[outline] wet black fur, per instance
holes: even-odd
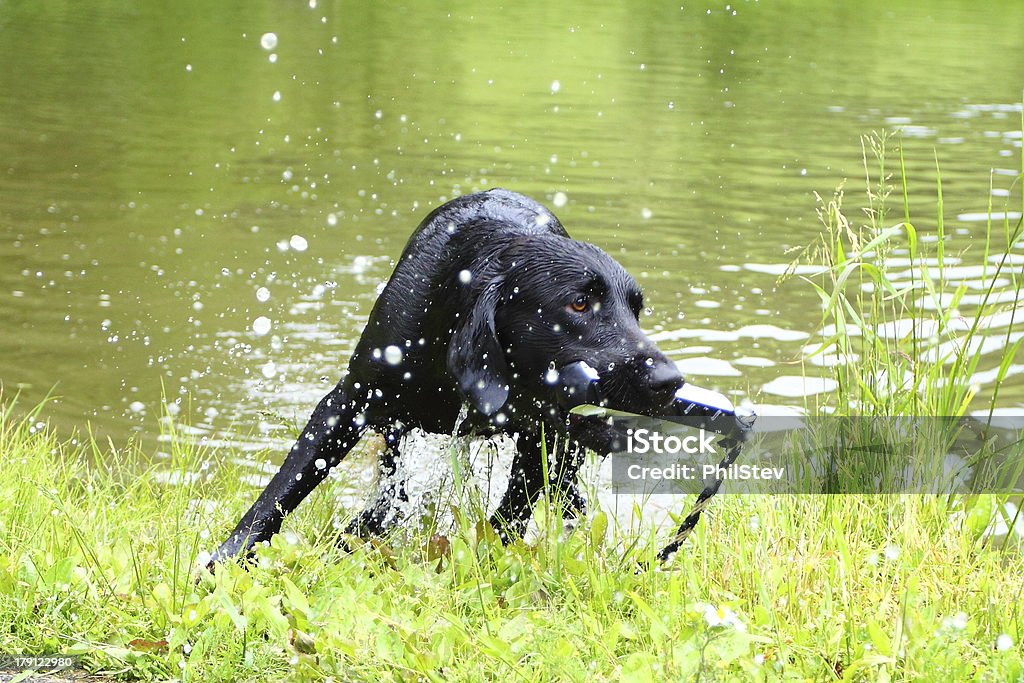
[[[584,503],[575,485],[584,447],[607,453],[611,436],[603,422],[570,416],[558,405],[548,370],[582,359],[601,373],[601,390],[611,407],[651,414],[666,404],[683,380],[675,367],[642,332],[638,324],[643,297],[635,280],[614,260],[594,245],[572,240],[551,211],[523,195],[497,189],[452,200],[429,214],[410,238],[392,276],[377,301],[349,363],[347,375],[320,402],[279,471],[213,557],[212,563],[246,551],[276,533],[287,514],[341,461],[368,427],[385,434],[387,446],[381,465],[383,472],[393,470],[401,435],[412,428],[450,434],[465,403],[470,409],[461,429],[517,435],[517,448],[509,488],[491,521],[504,539],[522,533],[538,495],[548,483],[561,494],[567,515],[578,514]],[[380,498],[353,521],[348,531],[365,536],[382,534],[396,495],[401,495],[400,484],[382,488]],[[557,453],[558,461],[545,482],[541,457],[542,424],[549,451]],[[401,363],[389,364],[387,349],[390,345],[402,349]],[[572,309],[582,300],[588,307],[583,313]],[[316,468],[318,458],[327,462],[327,468]]]

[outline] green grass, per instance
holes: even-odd
[[[823,307],[822,327],[830,332],[817,351],[855,360],[832,368],[840,387],[833,407],[841,414],[895,416],[963,416],[980,390],[975,377],[993,344],[1000,348],[998,367],[986,407],[995,408],[1000,386],[1024,339],[1014,341],[1011,334],[1021,326],[1024,278],[1015,259],[1024,230],[1021,220],[1009,221],[1010,206],[994,209],[990,194],[983,234],[957,234],[946,229],[941,172],[936,165],[935,210],[927,230],[915,221],[910,210],[910,181],[906,175],[900,146],[895,171],[891,168],[892,141],[883,135],[865,138],[866,193],[863,223],[844,215],[842,190],[826,202],[819,199],[818,214],[825,228],[820,241],[805,252],[804,259],[827,268],[821,278],[804,278],[819,295]],[[948,269],[951,257],[958,265],[977,266],[969,276],[951,277]],[[893,193],[900,199],[899,218],[893,218]],[[993,210],[1005,217],[992,220]],[[982,288],[971,290],[967,280]],[[1013,183],[1019,193],[1020,177]]]
[[[79,653],[86,667],[135,678],[198,681],[259,680],[587,680],[1012,680],[1024,674],[1020,644],[1024,634],[1024,580],[1019,556],[989,544],[982,533],[995,509],[963,511],[935,496],[722,496],[667,571],[636,572],[637,560],[650,560],[658,546],[654,538],[631,539],[614,530],[607,541],[602,513],[562,539],[550,528],[534,546],[502,547],[470,520],[444,544],[408,543],[394,549],[366,547],[344,556],[322,530],[329,528],[334,505],[329,491],[317,491],[248,570],[229,564],[212,576],[194,571],[199,550],[220,539],[255,493],[235,485],[245,470],[177,441],[173,459],[166,465],[148,467],[139,451],[101,448],[90,440],[73,445],[6,412],[0,417],[0,500],[0,650],[7,654]],[[212,478],[171,486],[159,482],[158,472],[199,473],[206,461],[217,461]]]
[[[1006,510],[997,496],[719,496],[681,552],[663,570],[637,571],[638,563],[652,561],[662,539],[607,528],[610,519],[598,511],[567,535],[541,508],[539,541],[502,547],[470,513],[446,539],[422,533],[396,545],[366,545],[346,555],[333,544],[336,481],[319,488],[248,568],[226,564],[213,575],[196,569],[200,551],[212,548],[251,502],[257,489],[237,485],[251,470],[232,461],[232,453],[203,451],[168,427],[170,458],[157,463],[138,449],[55,435],[35,415],[19,419],[9,399],[0,408],[0,654],[80,654],[85,668],[131,679],[198,681],[365,680],[773,681],[778,680],[1024,680],[1024,581],[1019,547],[1007,547],[984,532]],[[824,319],[839,331],[825,346],[860,359],[833,369],[841,387],[830,408],[867,415],[960,415],[971,405],[980,355],[969,341],[983,329],[958,324],[958,300],[935,298],[949,287],[939,266],[916,265],[912,289],[905,291],[887,275],[885,256],[903,248],[911,259],[925,258],[917,236],[925,232],[904,210],[899,231],[887,228],[888,168],[869,189],[866,225],[852,228],[837,197],[822,206],[826,235],[815,258],[831,268],[813,283],[823,298]],[[937,334],[893,339],[875,334],[878,323],[901,318],[938,321]],[[990,226],[979,264],[1019,238],[1020,225]],[[1007,344],[998,367],[1009,367],[1018,346]],[[996,312],[984,303],[972,315],[979,318]],[[934,297],[938,308],[923,308],[922,297]]]
[[[954,453],[974,468],[975,490],[1006,490],[1006,482],[1022,482],[1024,455],[1021,444],[990,437],[980,425],[995,412],[1002,389],[1024,340],[1016,337],[1024,318],[1023,277],[1018,260],[1024,225],[1019,217],[1011,221],[1013,204],[995,207],[990,193],[987,209],[988,219],[971,230],[947,230],[941,170],[936,162],[936,186],[914,196],[919,205],[933,198],[934,208],[924,220],[911,213],[911,181],[906,174],[901,147],[888,135],[874,135],[864,138],[865,193],[859,220],[846,212],[841,188],[828,200],[819,199],[818,215],[823,227],[820,240],[805,250],[793,265],[810,264],[823,270],[820,274],[800,278],[818,294],[822,306],[821,337],[809,356],[825,355],[833,359],[830,370],[839,388],[820,404],[808,406],[812,413],[873,419],[817,422],[820,433],[807,436],[810,442],[876,446],[882,444],[899,457],[842,457],[836,471],[844,481],[837,490],[864,491],[863,482],[908,480],[925,484],[916,490],[939,491],[938,479],[953,480],[943,456]],[[970,412],[980,419],[974,430],[985,436],[965,450],[962,418]],[[946,419],[906,421],[905,417]],[[980,500],[969,498],[968,509]],[[1020,193],[1019,175],[1013,189]]]

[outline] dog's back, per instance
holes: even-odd
[[[444,362],[452,330],[466,312],[459,289],[469,289],[489,253],[501,249],[511,239],[543,235],[569,238],[561,223],[546,207],[523,195],[496,187],[485,192],[459,197],[432,211],[411,235],[391,277],[374,306],[349,365],[349,382],[377,389],[384,395],[374,402],[373,419],[401,419],[413,426],[436,432],[450,432],[463,402]]]

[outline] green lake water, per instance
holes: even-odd
[[[851,217],[863,198],[862,134],[900,131],[921,233],[933,233],[935,162],[941,164],[948,232],[980,239],[989,200],[997,211],[1020,212],[1021,99],[1024,86],[1024,2],[869,2],[591,3],[82,2],[41,2],[0,1],[0,375],[6,399],[18,391],[24,408],[53,393],[46,415],[59,426],[155,440],[165,397],[198,437],[246,450],[287,442],[275,416],[300,423],[342,372],[368,312],[408,235],[431,208],[457,195],[500,185],[531,195],[552,206],[572,235],[605,248],[638,277],[651,307],[643,322],[692,380],[762,406],[800,406],[817,387],[794,379],[802,374],[825,377],[829,370],[801,360],[819,332],[820,305],[809,285],[775,282],[787,263],[820,233],[814,192],[827,197],[845,180]],[[1024,410],[1024,366],[1016,365],[1000,394],[1000,407]],[[982,276],[968,268],[962,279],[977,286]],[[991,370],[999,354],[995,347],[981,370]]]

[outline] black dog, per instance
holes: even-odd
[[[550,483],[561,496],[567,516],[580,513],[583,504],[575,482],[585,447],[608,453],[609,428],[601,420],[573,417],[557,403],[557,369],[580,360],[601,372],[601,393],[609,407],[654,415],[670,401],[683,380],[677,369],[642,332],[637,321],[643,305],[639,285],[621,266],[596,246],[572,240],[554,215],[539,203],[513,192],[497,189],[452,200],[427,216],[410,239],[388,283],[376,303],[350,361],[347,375],[322,399],[277,474],[213,556],[211,564],[246,551],[279,531],[283,519],[345,456],[368,427],[385,434],[387,446],[380,465],[384,473],[393,472],[401,435],[414,427],[432,433],[451,433],[466,405],[468,412],[461,431],[506,432],[518,440],[508,489],[491,521],[504,540],[523,533],[539,493]],[[383,488],[379,499],[350,524],[349,531],[363,536],[380,535],[395,497],[402,495],[400,483]],[[548,453],[557,453],[557,460],[545,482],[541,437],[544,433]]]

